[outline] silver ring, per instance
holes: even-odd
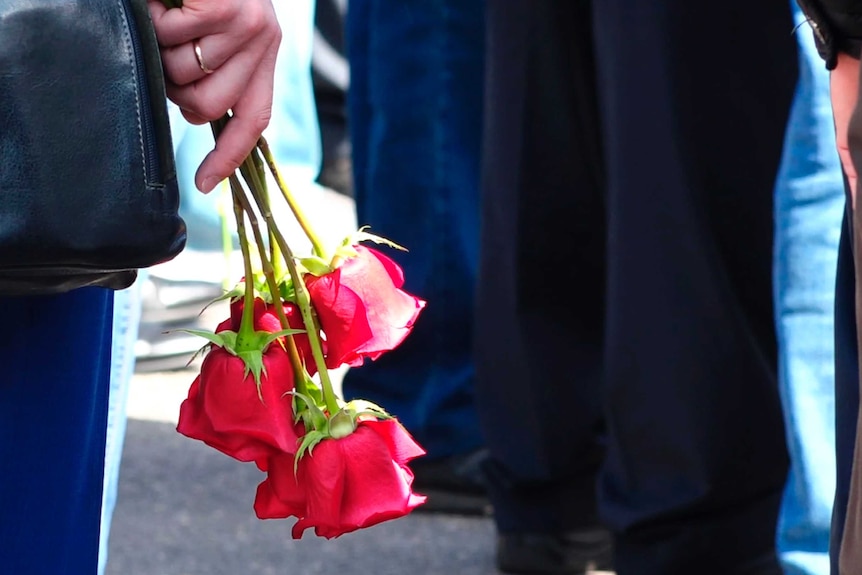
[[[214,71],[207,66],[202,54],[201,48],[198,41],[194,39],[193,46],[195,55],[199,64],[200,69],[206,74],[212,74]]]

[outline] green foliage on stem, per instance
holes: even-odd
[[[235,356],[243,361],[245,367],[244,376],[253,375],[259,398],[263,401],[261,389],[261,377],[266,374],[266,369],[263,363],[263,356],[270,345],[281,337],[290,336],[301,333],[305,330],[289,329],[273,332],[254,331],[251,335],[243,337],[237,332],[227,330],[215,333],[204,330],[183,329],[179,331],[205,338],[211,343],[220,347],[230,354]]]

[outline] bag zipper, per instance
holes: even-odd
[[[129,4],[129,0],[120,0],[123,6],[130,35],[136,76],[136,87],[141,114],[141,125],[144,155],[144,167],[147,184],[161,184],[161,170],[155,132],[154,121],[151,105],[146,65],[143,55],[143,49],[136,19]]]

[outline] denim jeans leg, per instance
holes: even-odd
[[[429,301],[410,336],[398,349],[347,374],[345,381],[346,395],[378,401],[399,418],[435,458],[469,451],[481,445],[474,407],[474,376],[471,347],[473,297],[478,255],[478,187],[482,106],[484,1],[480,0],[429,0],[407,3],[396,0],[350,0],[347,20],[348,54],[351,66],[351,89],[348,95],[353,153],[355,196],[359,224],[406,247],[410,253],[389,253],[404,268],[407,290]]]
[[[110,367],[109,354],[113,295],[103,288],[85,288],[58,295],[0,298],[0,313],[4,319],[4,328],[0,333],[0,364],[4,365],[0,385],[0,456],[4,469],[0,486],[0,563],[3,573],[20,575],[67,574],[94,574],[98,563],[99,530]]]
[[[112,516],[116,501],[120,467],[126,427],[126,407],[129,389],[134,370],[135,360],[134,346],[137,338],[141,309],[141,292],[140,287],[144,278],[139,275],[138,279],[129,289],[114,292],[114,310],[111,355],[110,386],[109,393],[105,461],[105,474],[103,490],[99,556],[99,574],[104,573],[107,562],[109,536]]]
[[[835,476],[833,307],[837,252],[844,202],[842,177],[835,145],[829,97],[828,74],[823,67],[809,33],[797,33],[799,44],[799,83],[787,130],[784,154],[775,189],[776,226],[774,271],[777,332],[779,347],[779,380],[785,412],[787,439],[791,465],[778,526],[777,545],[787,575],[825,575],[829,573],[828,544]],[[793,2],[797,23],[803,22],[803,17]]]

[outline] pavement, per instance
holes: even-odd
[[[198,442],[177,434],[175,428],[179,407],[195,374],[196,365],[184,370],[136,374],[131,384],[128,409],[129,419],[109,548],[108,575],[331,575],[344,572],[359,575],[448,575],[453,574],[488,575],[497,573],[493,563],[494,528],[491,519],[418,513],[330,540],[315,537],[310,530],[299,542],[291,539],[292,520],[257,520],[252,507],[256,486],[265,478],[253,464],[242,464]],[[327,237],[341,237],[355,227],[352,202],[342,196],[326,192],[314,195],[309,210],[314,221],[324,222]]]

